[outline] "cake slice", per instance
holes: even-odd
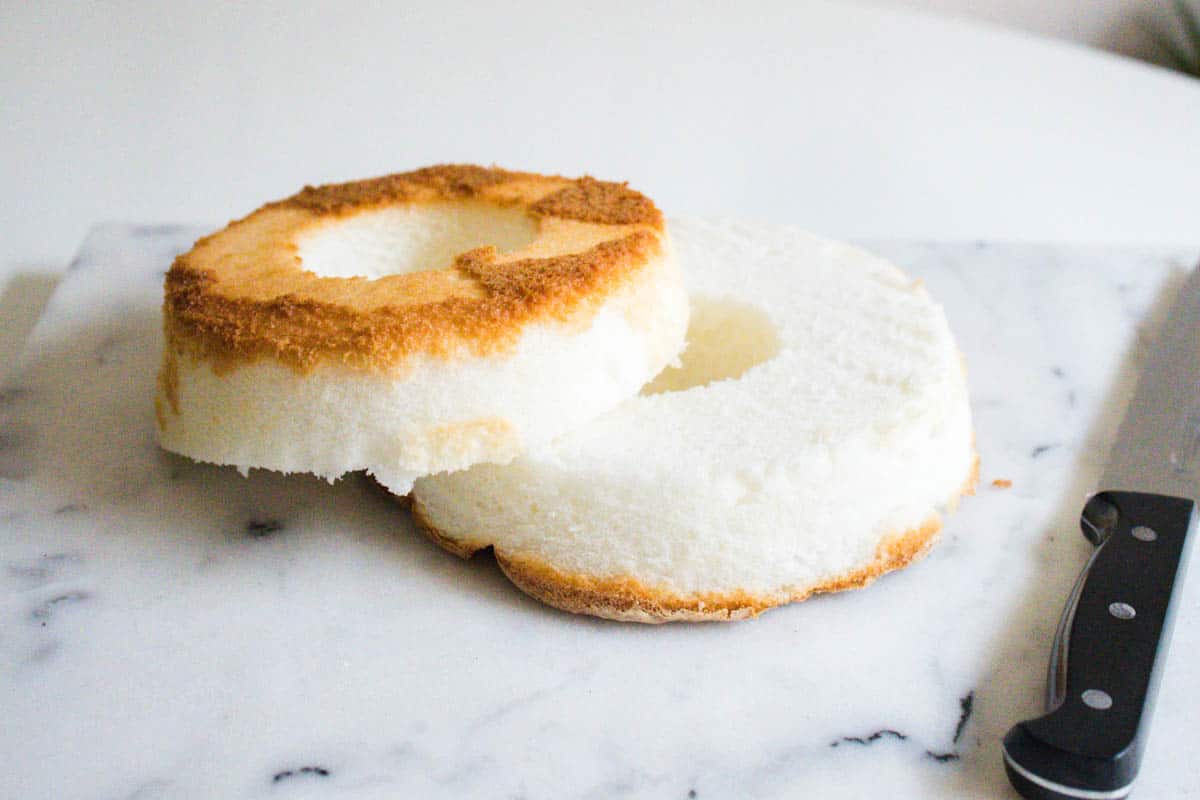
[[[975,485],[977,465],[964,364],[943,312],[922,285],[880,257],[788,227],[715,221],[673,221],[673,236],[691,294],[691,320],[681,366],[669,368],[633,398],[576,430],[533,447],[506,466],[487,465],[421,478],[411,493],[415,521],[441,546],[464,557],[491,546],[501,568],[522,591],[563,610],[637,622],[738,619],[818,593],[860,587],[924,554],[937,538],[943,513]]]

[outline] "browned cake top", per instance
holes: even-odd
[[[394,370],[415,353],[450,359],[459,353],[488,354],[510,348],[528,323],[547,320],[574,321],[589,319],[595,308],[661,252],[664,234],[662,215],[649,199],[621,183],[540,175],[466,165],[444,165],[362,181],[305,188],[292,197],[269,204],[196,243],[192,250],[176,259],[165,282],[164,323],[170,352],[187,352],[222,369],[267,356],[304,372],[323,362],[376,371]],[[322,277],[304,269],[299,253],[299,236],[359,214],[398,205],[477,203],[488,209],[522,209],[535,223],[538,235],[529,246],[502,255],[490,246],[461,253],[446,267],[380,277]]]

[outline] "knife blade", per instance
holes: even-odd
[[[1120,800],[1131,792],[1146,744],[1156,692],[1167,655],[1176,597],[1184,580],[1189,541],[1197,524],[1197,499],[1200,495],[1200,266],[1186,280],[1151,348],[1117,435],[1098,493],[1087,500],[1081,516],[1082,532],[1095,546],[1068,599],[1051,649],[1046,715],[1016,724],[1003,739],[1003,757],[1008,778],[1021,795],[1032,800]]]

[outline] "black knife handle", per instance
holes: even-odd
[[[1090,500],[1083,521],[1086,536],[1099,545],[1065,613],[1056,652],[1065,656],[1065,674],[1057,704],[1046,716],[1016,724],[1004,738],[1005,765],[1011,782],[1023,796],[1032,800],[1117,799],[1128,794],[1138,770],[1152,712],[1153,701],[1169,645],[1175,595],[1182,584],[1189,535],[1197,523],[1196,504],[1190,499],[1134,492],[1105,492]],[[1054,657],[1051,667],[1052,675],[1064,666]]]

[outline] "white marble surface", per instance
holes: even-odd
[[[1198,254],[1183,250],[885,243],[876,247],[925,280],[945,307],[968,360],[983,468],[981,489],[949,521],[942,542],[927,559],[864,590],[778,609],[747,623],[647,628],[574,617],[542,607],[511,588],[487,557],[461,563],[415,535],[403,511],[358,476],[337,483],[212,467],[163,454],[153,444],[151,397],[158,360],[160,281],[172,256],[198,233],[191,229],[106,226],[93,231],[33,333],[21,365],[0,390],[0,753],[1,798],[538,798],[1012,797],[1000,765],[999,738],[1011,723],[1039,712],[1048,649],[1061,604],[1089,549],[1076,527],[1081,500],[1097,477],[1145,337],[1142,321]],[[1195,708],[1200,707],[1200,578],[1185,587],[1138,798],[1200,796],[1200,763],[1194,757]]]

